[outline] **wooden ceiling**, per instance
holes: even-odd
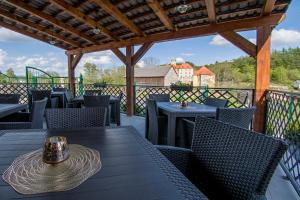
[[[193,37],[218,33],[226,31],[249,30],[265,24],[275,25],[281,21],[286,11],[291,0],[174,0],[0,0],[0,26],[4,27],[39,40],[49,43],[55,41],[55,46],[65,49],[68,53],[73,54],[80,52],[84,53],[89,52],[123,47],[127,45],[142,44],[148,42],[156,42]],[[186,13],[179,13],[177,7],[185,3],[189,8]],[[100,28],[100,33],[94,33]]]

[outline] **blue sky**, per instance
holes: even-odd
[[[49,44],[38,41],[16,33],[4,28],[0,28],[0,71],[5,71],[9,68],[13,68],[17,75],[25,75],[25,67],[27,65],[43,69],[47,71],[55,71],[63,75],[67,75],[67,59],[64,50],[55,47]],[[190,61],[198,65],[203,65],[213,63],[220,61],[229,60],[246,55],[245,53],[219,36],[210,36],[155,44],[138,64],[145,67],[144,60],[150,57],[155,57],[160,64],[168,63],[175,58],[178,61]],[[300,0],[293,0],[290,6],[285,20],[273,30],[272,37],[272,49],[279,49],[291,47],[300,47]],[[100,68],[114,67],[122,64],[112,52],[108,51],[93,53],[84,55],[76,70],[76,74],[81,73],[83,64],[88,61],[94,63]],[[242,32],[241,34],[255,43],[255,31]]]

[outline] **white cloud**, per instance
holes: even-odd
[[[97,52],[88,54],[82,58],[79,64],[79,65],[83,65],[87,62],[89,62],[98,65],[104,65],[113,64],[113,61],[112,56],[113,56],[112,52],[108,51],[104,51],[102,52]]]
[[[28,37],[23,35],[10,30],[5,28],[0,28],[0,42],[21,42],[28,41],[31,39]]]
[[[5,61],[7,57],[7,54],[4,50],[0,49],[0,66],[4,65]]]
[[[227,40],[222,37],[223,36],[217,35],[213,37],[212,42],[211,40],[209,44],[211,45],[222,46],[227,45],[231,45],[231,43]]]
[[[300,45],[300,32],[296,30],[280,29],[274,29],[272,33],[272,47],[278,49],[292,47],[299,47]]]
[[[194,56],[195,54],[191,52],[185,52],[180,54],[183,56],[186,56],[191,57],[189,56]]]
[[[175,58],[176,63],[185,63],[185,62],[184,58],[180,57],[176,57],[178,58]]]
[[[140,60],[136,65],[139,67],[143,68],[143,66],[144,68],[146,64],[145,63],[143,60]]]

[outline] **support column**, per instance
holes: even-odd
[[[70,90],[75,97],[75,70],[72,65],[74,59],[74,55],[67,55],[68,57],[68,74],[69,84]]]
[[[134,46],[131,45],[126,47],[126,91],[127,115],[130,116],[134,115],[134,100],[135,102],[134,95],[134,69],[133,60],[134,50]]]
[[[254,119],[254,130],[258,132],[264,132],[265,126],[266,105],[266,101],[265,96],[270,83],[270,76],[271,70],[270,72],[271,58],[271,32],[272,30],[270,26],[263,26],[257,28],[257,43],[256,70],[255,95],[256,111]]]

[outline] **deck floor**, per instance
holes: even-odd
[[[281,168],[282,167],[278,166],[272,178],[266,194],[267,199],[270,200],[300,200],[300,199],[289,180],[288,181],[284,172]],[[145,118],[136,116],[130,117],[127,116],[123,114],[121,116],[121,125],[124,126],[134,126],[143,137],[145,133]]]

